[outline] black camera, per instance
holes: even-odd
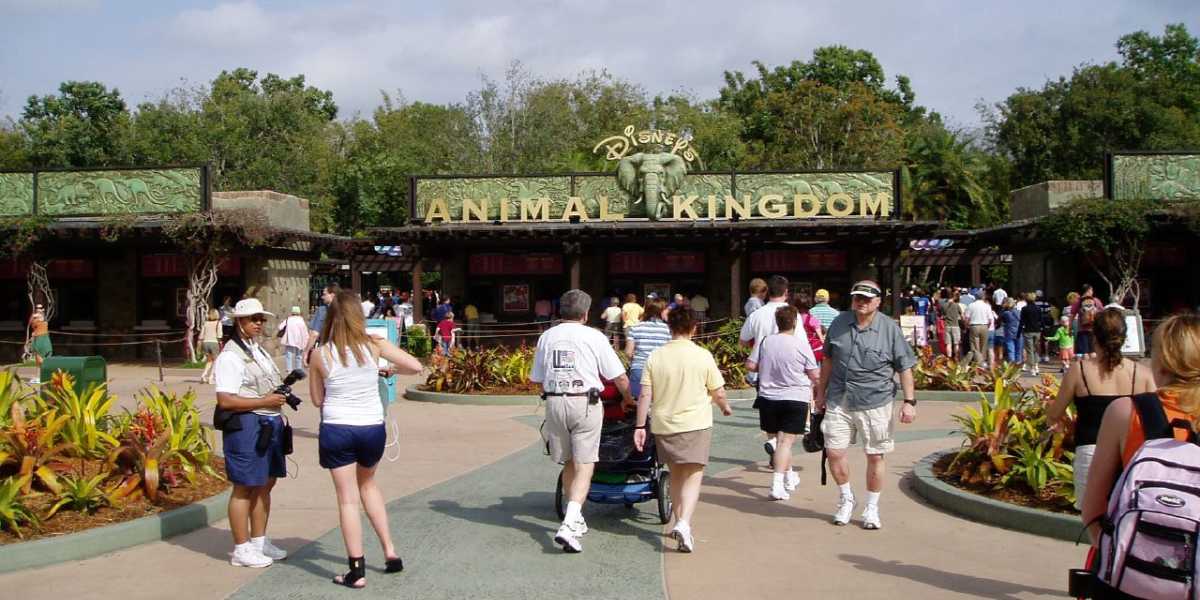
[[[281,385],[274,390],[274,393],[284,396],[286,404],[290,406],[294,411],[298,411],[300,405],[303,401],[292,392],[292,385],[302,380],[306,377],[306,372],[298,368],[293,370],[286,376]]]

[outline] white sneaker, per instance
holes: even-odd
[[[581,517],[578,521],[573,522],[573,527],[578,535],[582,536],[588,533],[588,528],[585,520]]]
[[[773,482],[769,495],[772,500],[786,500],[790,499],[790,495],[784,484]]]
[[[863,528],[869,530],[877,530],[881,528],[878,505],[868,504],[864,509],[862,514]]]
[[[786,473],[785,480],[785,490],[789,491],[793,491],[798,488],[800,481],[799,474],[792,470],[790,470]]]
[[[833,525],[843,526],[849,523],[855,504],[854,500],[852,496],[840,496],[837,509],[833,519]]]
[[[264,537],[263,536],[261,545],[258,546],[262,554],[275,561],[287,559],[288,552],[272,544],[268,538]]]
[[[264,568],[274,563],[273,559],[265,555],[253,544],[242,545],[236,546],[231,558],[231,565],[236,566],[255,568]]]
[[[678,543],[677,550],[682,553],[691,553],[694,549],[694,539],[689,527],[681,528],[677,525],[670,533]]]
[[[560,544],[564,552],[573,553],[578,553],[582,552],[582,547],[580,539],[581,533],[575,528],[573,523],[566,523],[564,522],[558,530],[554,538],[555,543]]]

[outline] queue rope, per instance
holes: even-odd
[[[186,338],[179,338],[166,340],[162,339],[146,340],[122,342],[83,342],[73,343],[70,345],[101,346],[122,346],[160,344],[182,343],[186,341]],[[0,344],[17,345],[25,345],[25,341],[10,341],[0,340]]]
[[[172,330],[152,332],[116,333],[100,333],[76,332],[57,330],[52,330],[48,332],[55,335],[72,336],[112,337],[141,337],[171,335],[180,335],[186,333],[184,330]]]

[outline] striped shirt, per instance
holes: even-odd
[[[635,343],[635,349],[630,367],[631,371],[643,369],[647,358],[651,353],[671,340],[671,336],[669,328],[663,321],[656,319],[641,322],[629,329],[627,334]]]
[[[841,312],[831,306],[827,303],[823,302],[815,305],[810,309],[810,313],[819,320],[824,329],[828,330],[832,322]]]

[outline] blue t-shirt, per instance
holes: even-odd
[[[1003,335],[1007,338],[1015,338],[1018,334],[1020,323],[1020,317],[1016,310],[1009,309],[1002,312],[1000,317],[1003,325]]]
[[[914,305],[915,314],[924,316],[928,313],[930,302],[928,298],[923,296],[916,296],[912,298],[913,307]]]
[[[327,305],[321,304],[316,310],[309,324],[309,329],[312,331],[321,332],[327,313]]]

